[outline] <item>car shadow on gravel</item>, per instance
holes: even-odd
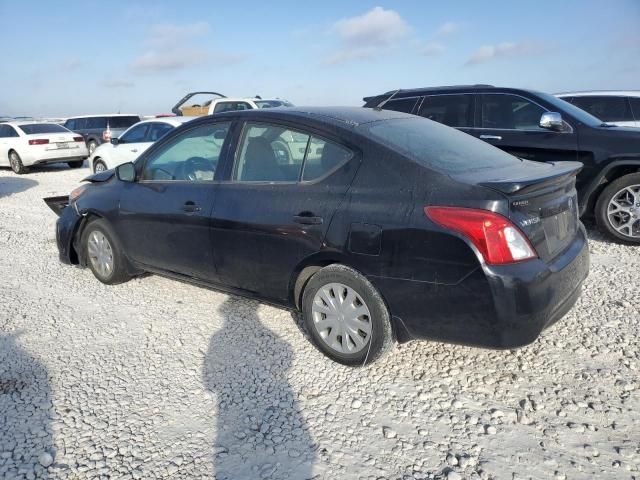
[[[48,370],[35,358],[21,347],[17,341],[20,333],[6,334],[0,333],[0,478],[35,478],[50,478],[49,472],[43,465],[50,466],[55,455],[51,431],[51,420],[52,404]]]
[[[34,180],[16,176],[9,177],[0,177],[0,198],[8,197],[14,194],[20,193],[38,185],[38,182]]]
[[[314,444],[288,381],[288,371],[291,367],[293,353],[289,344],[263,325],[257,313],[258,302],[230,297],[218,309],[224,323],[211,339],[203,367],[203,380],[206,388],[215,394],[218,401],[217,434],[213,449],[214,474],[216,479],[268,478],[273,479],[308,479],[312,477],[312,468],[315,457]]]

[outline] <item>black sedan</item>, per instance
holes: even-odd
[[[468,135],[426,119],[396,112],[356,108],[301,108],[227,113],[200,118],[181,126],[156,143],[136,161],[92,176],[69,196],[44,199],[58,213],[57,238],[61,261],[88,266],[102,283],[115,284],[147,271],[300,310],[312,340],[321,351],[338,362],[358,366],[376,360],[394,343],[420,338],[493,348],[510,348],[526,345],[567,312],[579,296],[590,265],[586,236],[577,214],[575,178],[582,164],[571,162],[557,164],[523,161]]]

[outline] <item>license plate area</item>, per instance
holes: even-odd
[[[563,205],[564,209],[555,209],[550,215],[546,216],[542,219],[542,224],[549,252],[552,256],[558,253],[571,241],[578,227],[577,202],[575,197],[572,197]]]

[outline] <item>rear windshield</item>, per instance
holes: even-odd
[[[69,130],[59,125],[55,124],[27,124],[17,126],[27,135],[37,134],[60,133],[69,133]]]
[[[111,117],[109,120],[109,127],[112,129],[122,129],[127,128],[139,122],[140,118],[136,116],[121,116],[117,117]]]
[[[392,119],[362,125],[358,129],[364,129],[380,142],[425,166],[443,173],[459,173],[490,168],[499,168],[522,163],[519,159],[490,145],[483,141],[450,127],[419,117],[410,118]]]

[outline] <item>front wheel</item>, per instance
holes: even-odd
[[[12,171],[17,174],[24,174],[28,172],[28,168],[24,166],[20,157],[14,150],[9,153],[9,160]]]
[[[83,160],[78,160],[80,161],[73,161],[67,162],[67,164],[70,168],[75,169],[82,167],[84,162]]]
[[[103,219],[91,221],[84,230],[81,241],[87,263],[96,278],[103,283],[111,285],[121,283],[130,279],[126,266],[126,261],[121,247],[110,227]]]
[[[393,339],[389,313],[384,301],[373,285],[359,272],[340,264],[334,264],[320,270],[312,276],[305,288],[303,296],[303,316],[305,325],[315,346],[327,356],[337,362],[352,366],[363,366],[380,358],[393,346]]]
[[[603,190],[598,199],[595,211],[597,224],[603,232],[613,239],[623,243],[634,245],[640,244],[640,173],[634,173],[623,176],[612,182]]]

